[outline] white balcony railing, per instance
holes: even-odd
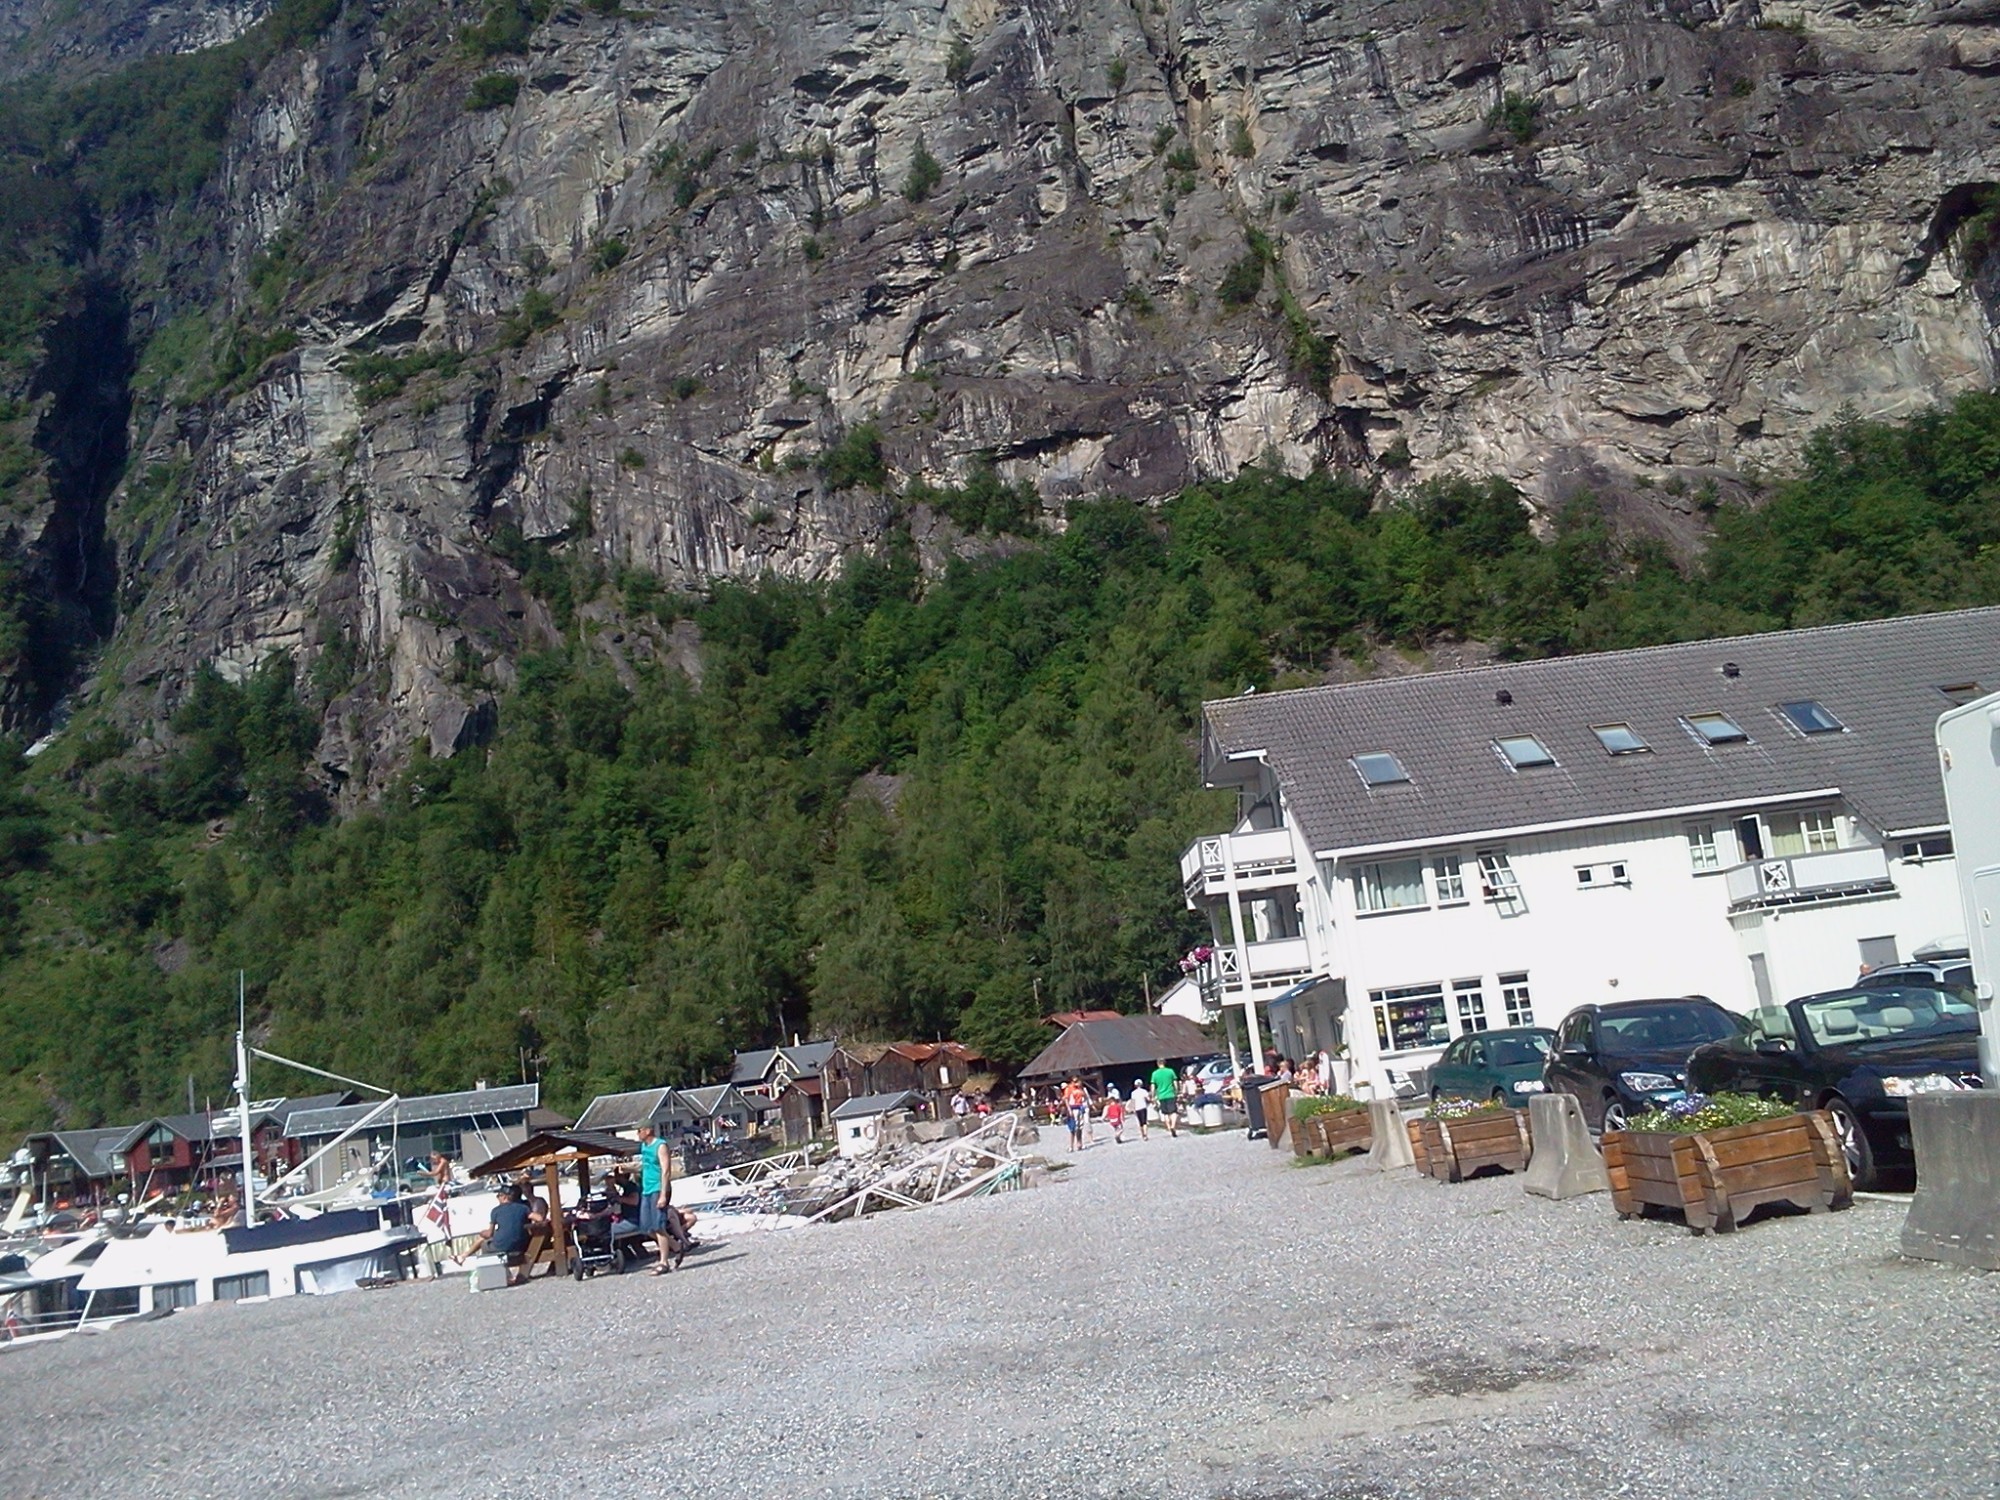
[[[1234,946],[1226,945],[1215,948],[1204,975],[1204,990],[1218,1000],[1241,999],[1246,992],[1258,993],[1284,989],[1313,973],[1307,939],[1296,937],[1244,944],[1247,973]]]
[[[1876,846],[1860,847],[1762,859],[1735,866],[1725,871],[1725,883],[1732,910],[1739,910],[1806,903],[1893,891],[1885,852]]]
[[[1285,883],[1296,878],[1297,868],[1291,831],[1281,828],[1204,836],[1191,843],[1180,858],[1184,889],[1189,898],[1201,894],[1219,894],[1225,889],[1233,873],[1237,884]]]

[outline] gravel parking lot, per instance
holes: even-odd
[[[1734,1236],[1698,1239],[1665,1222],[1619,1224],[1603,1194],[1558,1204],[1527,1197],[1513,1177],[1447,1186],[1345,1164],[1305,1168],[1239,1133],[1097,1147],[1036,1190],[717,1247],[665,1280],[635,1275],[469,1296],[462,1281],[196,1312],[0,1356],[9,1441],[0,1458],[0,1492],[10,1496],[653,1496],[1647,1496],[1969,1496],[1996,1490],[2000,1280],[1898,1258],[1901,1203],[1865,1200],[1844,1214],[1758,1220]]]

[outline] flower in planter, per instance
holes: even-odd
[[[1179,967],[1184,974],[1193,974],[1210,960],[1214,951],[1212,945],[1199,945],[1188,952],[1179,962]]]
[[[1509,1106],[1489,1100],[1478,1100],[1456,1097],[1438,1099],[1432,1105],[1430,1115],[1432,1119],[1450,1121],[1495,1115],[1509,1112]]]
[[[1366,1103],[1346,1095],[1303,1095],[1294,1097],[1290,1102],[1291,1115],[1295,1119],[1305,1119],[1316,1115],[1330,1113],[1347,1113],[1367,1109]]]
[[[1793,1106],[1776,1101],[1735,1093],[1700,1094],[1692,1093],[1629,1120],[1628,1130],[1639,1133],[1691,1134],[1786,1117],[1798,1112]]]

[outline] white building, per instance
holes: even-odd
[[[1740,1010],[1851,982],[1860,966],[1894,962],[1961,930],[1945,807],[1931,735],[1940,713],[2000,683],[2000,608],[1787,632],[1234,698],[1206,704],[1201,766],[1206,785],[1238,790],[1240,815],[1230,832],[1196,839],[1181,859],[1188,904],[1210,913],[1216,946],[1204,978],[1215,997],[1254,1023],[1267,1002],[1300,990],[1332,997],[1357,1074],[1385,1088],[1464,1031],[1555,1022],[1580,1002],[1702,994]]]

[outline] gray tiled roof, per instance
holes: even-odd
[[[1549,823],[1607,821],[1693,807],[1738,804],[1837,788],[1858,813],[1886,833],[1943,826],[1945,811],[1932,737],[1937,717],[1950,705],[1938,688],[1971,681],[2000,689],[2000,609],[1980,609],[1480,668],[1215,701],[1205,705],[1203,778],[1226,783],[1226,756],[1262,750],[1285,792],[1290,812],[1316,853],[1442,842]],[[1815,698],[1846,726],[1846,733],[1802,736],[1778,715],[1775,704]],[[1553,752],[1557,765],[1515,772],[1492,747],[1496,735],[1534,734]],[[1349,758],[1372,750],[1394,753],[1411,776],[1408,783],[1365,789]],[[1725,712],[1749,735],[1749,742],[1708,747],[1681,722],[1680,715]],[[1600,746],[1591,726],[1624,721],[1651,747],[1650,753],[1611,756]]]
[[[914,1091],[904,1090],[895,1092],[852,1097],[834,1108],[830,1117],[836,1120],[862,1118],[882,1114],[898,1109],[906,1109],[924,1097]]]
[[[697,1118],[712,1118],[725,1109],[740,1109],[751,1114],[769,1106],[769,1101],[750,1099],[729,1083],[675,1091],[677,1096]]]
[[[779,1049],[780,1054],[792,1068],[795,1077],[814,1078],[821,1076],[826,1064],[838,1047],[838,1042],[834,1040],[822,1040]]]
[[[764,1079],[778,1054],[778,1048],[754,1050],[736,1053],[730,1081],[735,1084],[756,1083]]]
[[[1074,1022],[1021,1070],[1021,1078],[1029,1079],[1089,1072],[1116,1067],[1145,1066],[1159,1059],[1178,1061],[1212,1054],[1216,1048],[1199,1026],[1182,1016],[1140,1015]]]
[[[392,1114],[385,1114],[379,1124],[411,1125],[457,1118],[480,1118],[498,1114],[523,1113],[535,1107],[539,1101],[539,1084],[525,1084],[462,1091],[453,1093],[402,1099]],[[295,1112],[288,1117],[283,1130],[288,1137],[331,1135],[341,1132],[376,1108],[379,1101],[342,1107]]]
[[[122,1169],[114,1167],[110,1159],[113,1153],[123,1149],[135,1133],[135,1126],[106,1127],[48,1132],[29,1137],[30,1142],[41,1138],[50,1141],[57,1150],[70,1157],[88,1179],[107,1179]]]
[[[599,1096],[591,1101],[574,1128],[580,1131],[614,1131],[656,1121],[666,1112],[672,1090],[666,1087]]]

